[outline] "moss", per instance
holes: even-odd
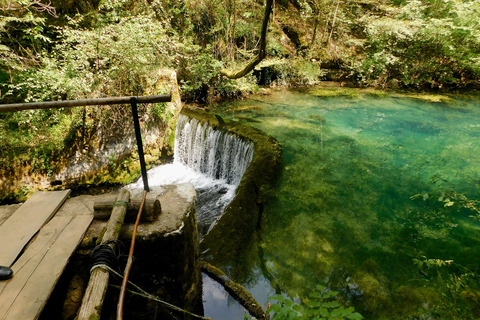
[[[62,190],[67,188],[72,189],[74,194],[79,194],[91,188],[99,189],[117,188],[121,185],[127,185],[136,181],[141,175],[141,170],[137,155],[133,152],[115,160],[114,164],[100,169],[77,178],[64,181],[58,185],[43,189],[32,186],[26,186],[11,188],[9,190],[3,190],[3,194],[0,198],[0,204],[20,203],[26,201],[27,198],[37,190]],[[146,148],[145,153],[147,168],[162,163],[164,158],[169,158],[168,152],[164,155],[159,148]],[[50,180],[47,176],[37,175],[24,168],[22,172],[14,173],[14,176],[30,176],[33,184],[35,181]],[[5,179],[10,179],[11,174],[4,174]],[[1,178],[3,173],[0,173]]]
[[[12,191],[6,194],[2,197],[0,199],[0,204],[1,204],[23,203],[24,202],[36,191],[30,187],[26,186],[27,187],[22,187],[13,189]]]
[[[115,235],[119,235],[124,224],[124,215],[123,218],[117,220],[117,222],[115,226],[114,233]],[[122,206],[125,208],[125,212],[126,212],[127,206],[126,204]]]
[[[91,237],[93,238],[85,237],[82,241],[79,247],[79,249],[90,249],[94,247],[95,247],[97,239],[98,238]],[[105,230],[105,228],[103,231],[104,234]],[[102,235],[103,237],[103,234]]]
[[[92,314],[91,316],[90,314],[89,320],[100,320],[100,314]],[[101,311],[101,307],[97,307],[95,308],[98,313],[102,312]]]
[[[101,244],[102,242],[103,237],[107,229],[107,228],[106,224],[105,226],[101,231],[96,241],[95,246],[97,246]]]
[[[411,93],[406,93],[396,92],[398,93],[394,93],[391,95],[395,97],[406,98],[411,98],[424,101],[426,102],[437,103],[443,103],[448,104],[457,103],[457,101],[450,96],[445,94],[423,93],[425,92]]]
[[[379,305],[385,305],[389,303],[389,297],[385,289],[377,278],[371,274],[364,272],[359,272],[353,276],[354,280],[359,287],[362,293],[363,299],[363,304],[366,310],[371,312],[375,310]]]
[[[307,93],[319,97],[327,98],[330,97],[337,97],[342,96],[350,98],[360,98],[364,96],[383,97],[388,97],[391,93],[384,90],[373,88],[358,88],[338,86],[325,87],[323,86],[317,86],[307,90]]]
[[[474,314],[479,315],[480,313],[480,291],[477,291],[470,288],[466,289],[460,293],[461,298],[465,301],[466,305],[472,310]]]
[[[358,89],[341,87],[316,87],[308,91],[310,94],[319,97],[330,97],[345,96],[351,98],[356,98],[360,95]]]
[[[316,115],[312,114],[308,116],[308,118],[321,123],[322,124],[324,124],[326,120],[326,118],[325,117],[321,115]]]

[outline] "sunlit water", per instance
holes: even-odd
[[[250,261],[239,262],[247,266],[243,272],[224,270],[235,280],[244,284],[264,307],[268,297],[278,292],[304,301],[319,283],[339,292],[337,300],[346,306],[352,306],[368,319],[475,319],[480,317],[480,223],[471,217],[473,211],[459,208],[457,200],[452,204],[441,197],[441,191],[455,191],[473,199],[480,198],[480,103],[460,101],[448,104],[423,102],[415,99],[365,96],[354,99],[341,97],[321,98],[296,92],[283,92],[270,95],[226,103],[213,110],[225,117],[248,123],[274,136],[284,147],[285,169],[275,197],[264,213],[260,242]],[[220,319],[243,319],[242,308],[216,305],[212,314],[207,301],[205,315]],[[440,267],[415,264],[415,260],[431,259],[453,260],[448,265]],[[415,194],[422,194],[419,198],[411,199]]]

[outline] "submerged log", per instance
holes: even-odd
[[[253,296],[242,286],[234,282],[224,273],[219,269],[204,261],[200,261],[201,270],[203,272],[223,286],[227,292],[245,308],[250,314],[257,319],[266,319],[266,315],[259,303],[255,300]]]
[[[100,319],[101,312],[108,285],[109,277],[109,271],[99,268],[95,268],[91,273],[90,278],[77,319],[82,320]],[[112,213],[107,225],[101,244],[107,244],[110,246],[115,246],[111,241],[117,240],[124,220],[127,209],[127,204],[130,198],[130,193],[126,190],[122,190],[115,201],[118,203],[123,201],[123,205],[118,205],[113,207]]]
[[[111,196],[103,199],[96,200],[94,204],[94,215],[95,219],[106,220],[110,218],[111,213],[114,206],[121,204],[115,201],[115,196]],[[141,221],[145,221],[152,222],[161,212],[161,206],[160,202],[155,194],[147,194],[147,196],[141,217]],[[135,221],[141,204],[142,199],[135,197],[128,202],[128,206],[125,221]]]

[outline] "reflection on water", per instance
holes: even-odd
[[[284,147],[285,169],[274,200],[265,210],[259,244],[261,255],[252,253],[250,261],[234,261],[235,267],[227,271],[232,278],[251,288],[269,288],[253,294],[265,306],[267,295],[273,295],[273,287],[290,297],[304,299],[319,283],[339,292],[338,300],[345,305],[351,305],[368,319],[470,319],[480,316],[480,288],[478,278],[480,274],[480,223],[469,216],[473,211],[461,207],[461,201],[455,200],[453,205],[447,205],[444,195],[464,194],[471,198],[479,198],[480,176],[480,103],[460,101],[454,104],[428,103],[413,99],[362,96],[358,99],[342,98],[321,98],[294,92],[280,92],[272,95],[228,103],[216,107],[215,111],[225,117],[248,123],[274,136]],[[442,266],[430,259],[454,260]],[[416,199],[410,198],[417,194],[424,195]],[[430,181],[434,175],[442,179]]]
[[[209,277],[203,274],[202,281],[203,279],[203,301],[209,301],[204,306],[204,316],[212,319],[219,320],[242,319],[247,312],[238,302],[230,297],[230,296],[220,284]],[[224,312],[227,307],[228,312]]]

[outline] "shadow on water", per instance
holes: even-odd
[[[303,299],[319,284],[340,292],[338,299],[343,305],[352,306],[369,319],[453,319],[473,319],[479,315],[480,288],[478,278],[480,269],[480,223],[469,217],[469,211],[452,204],[452,210],[439,200],[437,186],[430,181],[433,176],[439,175],[468,197],[479,198],[480,164],[480,145],[478,141],[480,114],[479,104],[463,102],[454,107],[415,100],[384,97],[364,97],[359,100],[336,97],[324,99],[293,92],[279,92],[270,96],[247,99],[218,106],[214,112],[244,122],[248,119],[249,124],[272,135],[283,145],[285,169],[273,201],[265,209],[257,242],[259,247],[252,245],[240,260],[220,263],[231,267],[228,271],[232,279],[253,288],[267,286],[271,289],[257,292],[256,300],[267,301],[264,295],[278,292]],[[436,266],[427,259],[454,260],[445,266]],[[411,200],[412,195],[429,193],[436,197]]]

